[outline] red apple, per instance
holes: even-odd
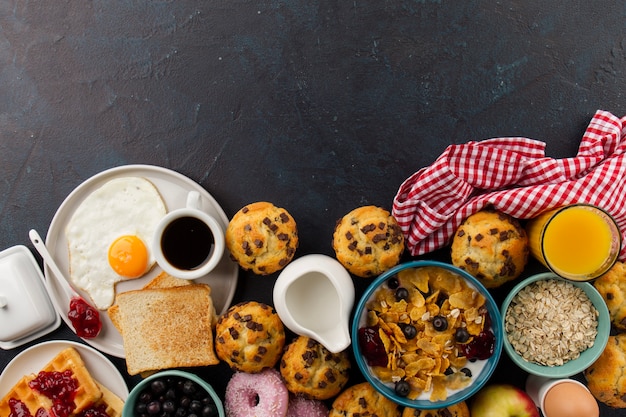
[[[540,417],[538,409],[528,394],[524,391],[514,386],[506,384],[492,384],[483,388],[473,397],[470,408],[472,417]]]

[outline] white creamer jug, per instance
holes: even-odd
[[[274,286],[273,293],[274,306],[284,325],[296,334],[307,336],[319,342],[331,352],[335,353],[345,350],[350,344],[349,319],[354,302],[355,292],[354,285],[348,272],[336,259],[320,254],[312,254],[304,256],[293,261],[281,272]]]

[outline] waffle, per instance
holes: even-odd
[[[107,388],[101,384],[97,382],[98,386],[102,393],[102,398],[94,405],[98,406],[104,404],[106,413],[110,417],[121,417],[124,403],[117,395],[112,392]]]
[[[44,401],[45,397],[40,396],[29,388],[28,383],[33,377],[32,375],[22,377],[2,399],[0,402],[0,416],[7,417],[12,413],[9,404],[9,400],[12,398],[18,399],[24,403],[29,410],[31,415],[36,415],[36,411],[40,408],[47,407],[48,403]]]
[[[40,370],[46,372],[63,372],[70,369],[73,377],[77,382],[77,387],[74,398],[75,408],[72,414],[74,416],[95,405],[104,404],[109,417],[120,417],[123,404],[122,400],[109,390],[94,380],[91,376],[78,352],[74,348],[70,347],[63,350]],[[32,416],[36,416],[38,409],[50,410],[52,406],[52,400],[44,395],[33,390],[29,386],[29,382],[36,378],[36,373],[22,377],[0,401],[0,416],[4,417],[10,414],[9,400],[13,398],[18,400],[25,404]]]

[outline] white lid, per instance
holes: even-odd
[[[54,308],[46,290],[44,277],[33,255],[27,247],[19,245],[0,251],[0,348],[9,349],[18,346],[43,335],[55,329],[60,323],[60,318]]]

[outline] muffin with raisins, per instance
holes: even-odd
[[[285,341],[285,332],[283,324],[278,315],[272,307],[263,303],[248,301],[231,306],[217,321],[215,332],[215,348],[218,358],[226,362],[234,370],[251,373],[259,372],[266,368],[274,367],[278,362],[283,352]]]
[[[345,389],[333,402],[329,417],[350,417],[367,416],[390,417],[401,417],[401,407],[397,404],[388,399],[376,390],[372,385],[367,382],[362,382]]]
[[[325,400],[331,398],[338,394],[348,381],[350,368],[350,362],[347,352],[332,353],[314,339],[304,336],[298,336],[286,348],[280,362],[280,371],[289,391],[297,395],[301,395],[309,399]]]
[[[231,257],[235,261],[244,269],[251,271],[259,275],[268,275],[284,268],[293,258],[299,243],[296,221],[284,208],[280,208],[269,202],[256,202],[245,206],[238,211],[230,221],[225,234],[225,241]]]
[[[592,283],[602,296],[606,303],[608,308],[612,324],[618,332],[622,332],[626,331],[626,264],[621,261],[617,261],[613,267],[607,272]]]
[[[489,207],[467,217],[458,228],[453,238],[451,249],[451,259],[453,265],[466,271],[475,277],[487,288],[496,288],[520,276],[528,261],[529,254],[528,239],[525,231],[518,220],[509,215]]]
[[[404,249],[404,236],[395,218],[385,209],[374,206],[362,206],[351,211],[338,221],[334,231],[332,245],[338,261],[352,274],[364,278],[376,276],[398,264]]]

